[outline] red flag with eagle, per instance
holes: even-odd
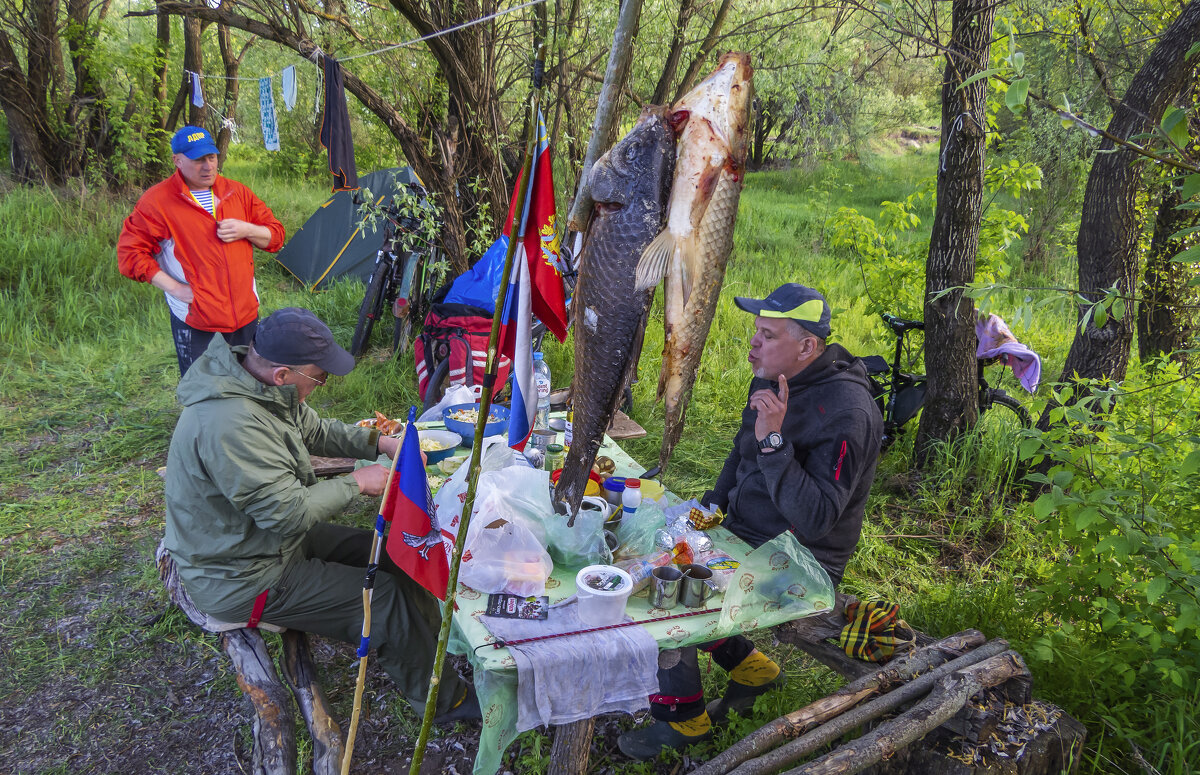
[[[538,136],[531,173],[533,185],[528,189],[529,199],[525,210],[523,242],[529,269],[532,311],[560,341],[565,341],[567,330],[567,316],[562,278],[559,263],[560,240],[556,228],[556,213],[552,167],[547,134],[540,110],[537,119]],[[522,182],[518,180],[514,188],[506,221],[505,236],[510,236],[516,203],[522,192],[516,187]]]
[[[386,545],[387,553],[400,569],[442,601],[445,599],[449,578],[450,558],[454,542],[454,535],[441,527],[437,519],[421,455],[418,434],[415,427],[415,411],[410,411],[409,422],[398,456],[395,474],[392,478],[392,491],[380,516],[394,523],[388,533]]]

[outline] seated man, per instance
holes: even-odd
[[[377,464],[338,478],[317,480],[309,454],[374,459],[381,452],[394,457],[400,442],[377,431],[320,418],[305,399],[332,374],[342,376],[354,369],[354,359],[334,341],[329,328],[308,310],[286,307],[263,319],[250,346],[231,347],[218,336],[182,379],[176,392],[183,408],[170,445],[166,479],[166,544],[189,596],[200,610],[227,622],[262,621],[355,644],[359,643],[363,619],[362,588],[372,540],[370,531],[325,522],[345,509],[356,494],[382,495],[389,469]],[[423,713],[440,623],[440,609],[436,599],[397,568],[385,554],[373,590],[371,643],[381,664],[417,712]],[[438,697],[439,722],[479,717],[478,701],[447,663]]]
[[[714,488],[704,496],[704,502],[722,507],[727,515],[724,526],[755,548],[790,529],[838,585],[857,543],[882,438],[882,419],[872,397],[864,365],[841,346],[824,342],[830,334],[830,309],[824,297],[815,290],[794,283],[781,286],[764,299],[735,298],[738,307],[757,316],[749,356],[753,374],[741,426]],[[617,742],[626,755],[639,759],[654,757],[664,747],[682,747],[710,736],[712,721],[751,707],[758,696],[784,681],[778,665],[760,652],[745,637],[735,636],[701,646],[731,676],[723,697],[705,706],[695,648],[665,651],[660,655],[659,694],[651,697],[652,725],[624,733]]]

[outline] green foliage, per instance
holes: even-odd
[[[1034,643],[1033,658],[1062,667],[1083,659],[1080,688],[1101,704],[1121,702],[1132,691],[1156,690],[1176,699],[1187,696],[1200,678],[1200,507],[1194,495],[1200,483],[1200,425],[1194,412],[1198,387],[1193,375],[1181,374],[1175,362],[1157,363],[1152,377],[1140,370],[1119,389],[1097,383],[1055,393],[1049,432],[1021,441],[1021,456],[1033,465],[1045,463],[1047,470],[1029,477],[1046,489],[1034,503],[1034,515],[1045,527],[1046,549],[1059,559],[1039,587],[1034,599],[1054,624]]]
[[[875,313],[887,312],[915,319],[922,318],[925,287],[925,266],[929,250],[929,238],[915,233],[922,223],[919,213],[925,213],[931,220],[936,206],[935,180],[928,177],[918,183],[915,191],[901,201],[883,201],[881,214],[874,219],[862,215],[853,208],[840,208],[829,223],[829,241],[832,246],[842,249],[858,261],[869,302],[868,310]],[[990,283],[1005,278],[1010,272],[1010,249],[1029,228],[1025,218],[1017,211],[992,205],[986,208],[981,221],[976,270],[977,282]],[[1010,160],[988,168],[985,174],[985,189],[994,197],[1002,192],[1015,199],[1025,192],[1041,186],[1041,171],[1034,165]]]

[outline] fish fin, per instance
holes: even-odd
[[[674,235],[668,230],[664,230],[646,247],[638,264],[635,275],[635,290],[640,291],[648,290],[655,287],[661,282],[667,271],[668,260],[676,248]]]

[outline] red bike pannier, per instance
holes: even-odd
[[[456,385],[481,386],[486,369],[487,347],[493,318],[486,310],[470,305],[450,303],[434,303],[425,319],[424,328],[414,343],[414,355],[420,396],[423,401],[435,368],[444,360],[449,357],[449,371],[447,387]],[[495,392],[506,384],[511,366],[510,358],[500,356]]]

